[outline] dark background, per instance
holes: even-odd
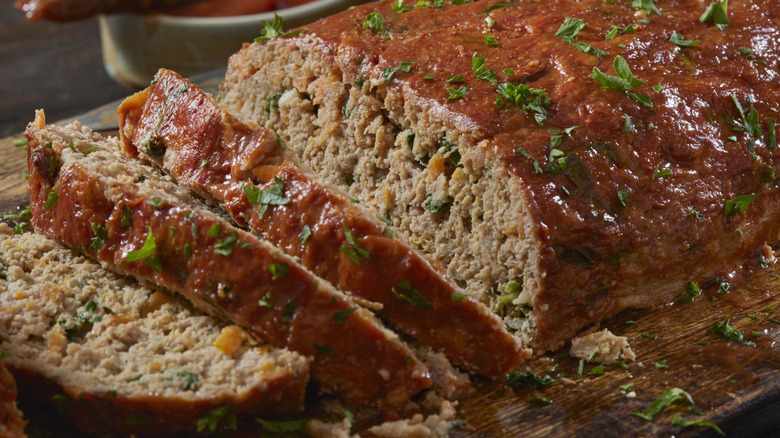
[[[98,22],[95,18],[70,23],[36,22],[27,22],[23,13],[13,7],[13,0],[6,0],[0,7],[0,138],[20,133],[33,118],[35,109],[44,108],[48,120],[52,122],[76,115],[98,106],[131,94],[134,90],[117,84],[105,71],[102,61]]]

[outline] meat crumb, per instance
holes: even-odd
[[[368,431],[369,433],[379,437],[389,437],[425,438],[444,437],[449,435],[452,426],[451,421],[455,415],[455,406],[447,400],[441,403],[440,413],[431,415],[426,418],[421,414],[416,414],[410,419],[388,422],[372,427]]]
[[[615,335],[607,329],[601,331],[592,333],[573,339],[570,351],[570,355],[575,358],[584,359],[590,362],[596,362],[602,364],[613,364],[620,359],[627,360],[632,360],[636,359],[636,355],[631,349],[627,338]]]

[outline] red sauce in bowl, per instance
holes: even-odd
[[[165,12],[171,15],[201,17],[220,17],[244,15],[260,13],[299,5],[311,2],[312,0],[207,0],[195,2],[185,6],[174,8]]]

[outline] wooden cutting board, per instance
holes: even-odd
[[[625,369],[615,365],[607,366],[600,375],[595,364],[585,364],[579,374],[579,361],[571,358],[564,351],[546,355],[528,362],[527,367],[541,377],[548,375],[556,381],[543,388],[524,384],[511,388],[500,382],[487,382],[474,377],[476,393],[459,403],[458,417],[468,424],[451,435],[459,437],[540,437],[557,436],[598,437],[715,435],[711,429],[696,427],[686,429],[670,424],[676,414],[688,420],[711,420],[725,430],[729,436],[778,436],[780,429],[780,269],[776,265],[766,269],[757,268],[738,284],[732,285],[729,294],[718,294],[714,287],[707,288],[691,303],[675,302],[649,312],[625,312],[600,326],[612,329],[616,335],[627,336],[638,358]],[[20,135],[0,140],[0,213],[12,213],[27,201],[26,182],[23,177],[26,156]],[[644,409],[665,390],[675,387],[683,389],[692,396],[695,406],[671,405],[649,422],[633,414]],[[757,347],[745,346],[721,340],[708,329],[728,318],[734,327],[744,333],[746,340],[757,342]],[[620,386],[633,384],[636,396],[629,398]]]

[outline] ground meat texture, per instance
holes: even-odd
[[[26,132],[28,143],[32,222],[36,230],[72,247],[83,248],[88,255],[113,268],[187,296],[196,306],[222,319],[234,322],[274,345],[286,347],[313,358],[311,370],[324,389],[338,392],[348,401],[359,405],[376,404],[385,407],[401,406],[413,395],[431,385],[428,370],[396,335],[388,330],[367,311],[305,269],[280,250],[233,226],[153,168],[121,153],[118,141],[104,138],[77,124],[62,128],[47,126],[40,112]],[[51,185],[40,174],[35,155],[53,151],[60,164],[57,180]],[[342,321],[334,316],[350,311]],[[98,149],[84,152],[96,144]],[[131,259],[130,254],[136,254],[139,260]]]
[[[777,61],[780,50],[780,2],[752,0],[729,2],[727,27],[700,19],[708,6],[695,0],[673,0],[656,4],[660,14],[638,10],[629,2],[608,4],[598,0],[507,3],[484,0],[439,8],[409,6],[408,11],[393,11],[391,1],[362,6],[307,26],[305,34],[248,45],[232,57],[219,102],[242,117],[275,129],[287,141],[289,158],[382,212],[420,248],[447,268],[448,274],[465,282],[470,293],[493,306],[526,343],[540,350],[556,349],[580,328],[629,307],[649,308],[681,294],[687,281],[703,282],[742,266],[765,243],[779,240],[776,126],[780,86]],[[593,68],[614,77],[617,55],[624,59],[632,75],[644,84],[630,83],[623,67],[625,89],[603,89]],[[498,90],[509,86],[543,90],[550,100],[531,105],[534,94],[510,100]],[[556,34],[569,17],[583,20],[584,26],[568,39]],[[362,21],[373,11],[384,16],[382,29],[365,28]],[[670,41],[673,31],[698,45],[685,47]],[[488,44],[485,33],[498,43]]]
[[[277,146],[273,135],[262,129],[254,130],[217,108],[215,103],[193,85],[172,72],[161,69],[154,84],[144,91],[126,100],[119,108],[124,148],[132,155],[140,154],[160,164],[183,185],[220,201],[239,224],[245,225],[291,255],[298,257],[302,264],[333,284],[357,297],[382,304],[378,313],[406,333],[444,353],[456,363],[471,371],[492,377],[500,377],[513,369],[529,354],[484,305],[466,295],[407,243],[395,237],[395,231],[347,198],[307,176],[288,161],[275,167]],[[278,205],[249,201],[250,188],[259,193],[279,193]],[[145,145],[153,138],[166,149],[153,156]],[[253,176],[252,168],[263,170],[264,178]]]

